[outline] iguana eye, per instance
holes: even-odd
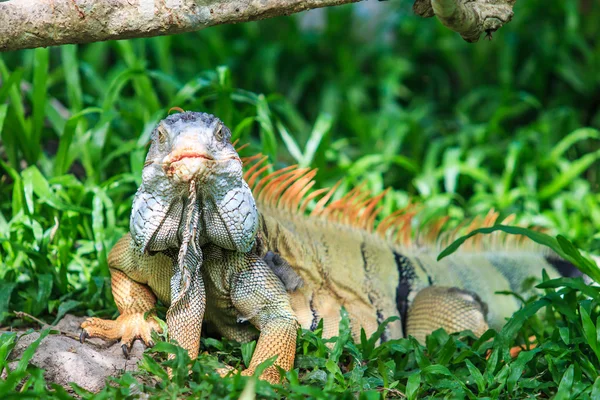
[[[163,127],[159,125],[158,130],[158,137],[159,143],[163,144],[166,142],[167,138],[167,133]]]
[[[215,133],[215,137],[219,142],[223,140],[223,138],[222,125],[219,125]]]

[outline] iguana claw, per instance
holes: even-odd
[[[82,330],[79,340],[83,343],[87,337],[97,337],[106,340],[120,340],[123,353],[126,358],[129,358],[129,350],[132,344],[135,339],[141,339],[147,347],[151,347],[155,344],[151,339],[151,332],[156,330],[159,334],[162,330],[152,314],[146,320],[143,313],[136,313],[132,314],[121,315],[115,320],[106,320],[98,318],[89,318],[81,324]]]
[[[83,328],[80,334],[80,343],[84,343],[86,338],[88,337],[87,331],[84,329]]]
[[[126,359],[129,359],[129,349],[127,344],[123,344],[122,343],[121,348]]]

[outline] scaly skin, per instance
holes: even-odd
[[[369,336],[388,317],[396,316],[401,320],[389,323],[382,337],[386,340],[412,335],[423,343],[426,335],[439,328],[454,332],[470,329],[477,334],[481,334],[490,327],[497,329],[521,306],[513,296],[494,294],[500,291],[512,291],[525,295],[522,285],[528,277],[541,277],[544,268],[552,278],[558,275],[552,264],[553,259],[540,252],[526,249],[482,251],[465,251],[456,253],[440,261],[436,261],[437,251],[397,245],[373,233],[343,223],[333,222],[321,217],[307,216],[277,209],[258,201],[261,223],[259,234],[262,244],[261,254],[272,252],[280,255],[289,264],[289,268],[303,280],[304,285],[290,293],[292,306],[301,326],[306,329],[314,329],[323,317],[323,337],[337,336],[340,317],[340,309],[343,305],[349,313],[353,335],[358,339],[362,327]]]
[[[152,143],[144,165],[143,179],[133,202],[129,233],[114,246],[109,257],[113,293],[121,316],[114,321],[91,318],[82,324],[82,341],[87,337],[99,337],[110,340],[120,340],[126,354],[134,338],[140,338],[150,345],[150,331],[159,329],[154,317],[155,296],[168,306],[167,323],[169,336],[187,350],[193,359],[198,355],[201,329],[207,303],[206,290],[220,299],[216,304],[213,297],[208,299],[211,309],[209,315],[220,315],[219,323],[232,323],[226,316],[241,315],[262,332],[247,373],[253,372],[256,366],[273,355],[280,355],[275,364],[289,370],[293,364],[297,324],[284,286],[263,260],[250,253],[258,227],[258,216],[252,193],[242,177],[242,163],[230,140],[230,132],[217,117],[200,113],[184,113],[171,116],[160,122],[152,135]],[[263,373],[262,378],[275,381],[280,377],[273,366]],[[239,337],[238,331],[223,329],[225,335]],[[213,274],[221,276],[220,280],[215,280]]]
[[[86,335],[121,340],[126,346],[134,336],[148,342],[147,332],[157,328],[149,317],[143,322],[143,314],[152,312],[155,296],[170,307],[166,317],[170,333],[193,357],[197,356],[202,321],[208,323],[224,336],[241,341],[252,340],[260,330],[257,348],[245,374],[252,373],[258,364],[274,355],[278,356],[276,364],[288,371],[293,367],[297,321],[303,328],[314,329],[323,318],[325,338],[337,335],[341,306],[345,307],[350,315],[352,332],[358,338],[362,327],[370,336],[388,316],[401,318],[387,325],[382,340],[412,335],[423,343],[427,334],[441,327],[451,332],[469,329],[479,335],[490,327],[499,328],[520,305],[514,297],[494,294],[499,291],[512,291],[523,294],[522,284],[529,277],[540,277],[543,268],[556,277],[552,259],[538,250],[509,242],[486,247],[477,242],[471,251],[461,251],[437,263],[436,244],[419,239],[419,246],[410,243],[410,212],[394,214],[373,227],[380,197],[369,199],[359,191],[353,191],[343,199],[328,203],[333,190],[318,201],[310,217],[303,210],[318,191],[309,192],[315,171],[290,168],[262,176],[264,158],[248,168],[243,181],[239,159],[226,140],[217,140],[221,147],[212,146],[220,121],[211,116],[183,113],[161,122],[155,133],[144,171],[144,181],[137,194],[132,213],[131,230],[111,251],[109,259],[114,293],[122,320],[106,322],[93,318],[83,325]],[[280,379],[276,369],[271,367],[260,377],[273,381]],[[490,214],[482,225],[492,225],[497,217]],[[165,129],[169,140],[161,141],[161,129]],[[174,140],[179,134],[188,139],[179,142]],[[257,211],[249,187],[253,187]],[[432,237],[441,236],[434,228]]]
[[[256,338],[256,327],[261,333],[251,362],[244,374],[252,374],[257,366],[268,358],[279,355],[275,364],[287,370],[292,369],[295,353],[297,322],[284,287],[280,280],[260,258],[250,253],[244,253],[223,249],[214,245],[205,245],[202,249],[205,255],[201,273],[207,293],[207,312],[188,312],[168,321],[169,335],[188,351],[190,357],[197,358],[200,342],[200,330],[202,318],[211,323],[225,336],[233,340],[246,341]],[[115,321],[108,321],[95,318],[88,319],[82,326],[88,337],[98,337],[108,340],[121,340],[125,347],[135,338],[139,338],[150,346],[150,330],[159,330],[152,312],[156,301],[154,294],[165,304],[170,305],[172,259],[160,253],[152,256],[139,254],[131,237],[128,233],[112,248],[109,259],[112,277],[112,290],[121,316]],[[272,367],[264,371],[260,378],[275,382],[280,378],[276,368]],[[240,320],[247,321],[251,324],[239,324]],[[144,314],[150,312],[149,317],[144,320]],[[198,304],[200,299],[190,296]]]

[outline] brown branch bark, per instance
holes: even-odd
[[[115,39],[123,39],[173,34],[198,30],[218,24],[242,22],[295,13],[309,9],[355,2],[360,0],[12,0],[0,3],[0,51],[4,51],[64,44],[85,43]]]
[[[158,36],[193,31],[220,24],[242,22],[290,14],[310,9],[355,2],[361,0],[14,0],[0,1],[0,51],[5,51],[65,44],[74,44],[117,39]],[[512,6],[516,0],[415,0],[414,11],[421,16],[437,16],[443,24],[459,33],[466,41],[476,41],[484,32],[491,33],[512,19]]]
[[[513,15],[513,6],[517,0],[415,0],[413,8],[416,13],[424,17],[430,17],[434,15],[447,27],[459,33],[468,42],[477,42],[483,33],[490,35],[512,19]]]

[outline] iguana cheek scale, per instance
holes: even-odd
[[[513,291],[524,295],[522,283],[529,277],[539,277],[543,268],[552,276],[557,276],[552,257],[538,248],[507,235],[494,235],[487,241],[473,241],[461,251],[438,262],[435,258],[441,246],[453,240],[454,232],[439,233],[442,223],[432,224],[417,235],[413,234],[414,206],[396,212],[378,222],[379,202],[385,193],[370,198],[360,187],[333,201],[336,188],[311,190],[316,170],[289,167],[267,174],[266,157],[259,155],[243,159],[247,169],[243,175],[237,154],[229,142],[229,132],[218,119],[207,114],[187,112],[167,117],[154,132],[142,182],[133,204],[130,232],[115,245],[109,255],[114,297],[121,314],[116,321],[91,319],[82,326],[87,335],[121,340],[128,345],[136,336],[148,343],[150,330],[158,328],[152,318],[143,319],[143,313],[151,314],[157,298],[173,308],[172,299],[177,299],[181,290],[172,280],[181,282],[186,271],[200,271],[186,288],[185,305],[168,321],[169,334],[195,358],[198,353],[201,322],[205,321],[226,337],[241,341],[252,340],[260,332],[256,349],[246,374],[267,358],[277,355],[277,365],[287,370],[293,368],[297,322],[305,329],[314,329],[323,318],[325,338],[337,335],[341,306],[349,312],[353,335],[358,338],[362,327],[370,336],[387,317],[396,316],[401,319],[388,325],[381,338],[385,340],[411,335],[423,343],[426,335],[439,328],[452,332],[469,329],[479,335],[490,327],[499,328],[520,305],[514,297],[494,294],[499,291]],[[181,134],[190,135],[184,146],[187,153],[199,141],[207,159],[200,157],[178,158],[168,143]],[[178,185],[192,172],[200,175],[194,178],[196,199]],[[469,228],[493,225],[499,215],[491,212],[483,219],[476,219]],[[187,267],[177,267],[184,238],[189,242],[185,251]],[[275,368],[269,368],[261,377],[273,381],[280,378]],[[163,164],[166,156],[177,160],[176,168]],[[182,230],[194,224],[181,221],[197,221],[187,237]],[[316,202],[309,216],[305,211],[311,202]],[[192,243],[197,250],[189,251]]]

